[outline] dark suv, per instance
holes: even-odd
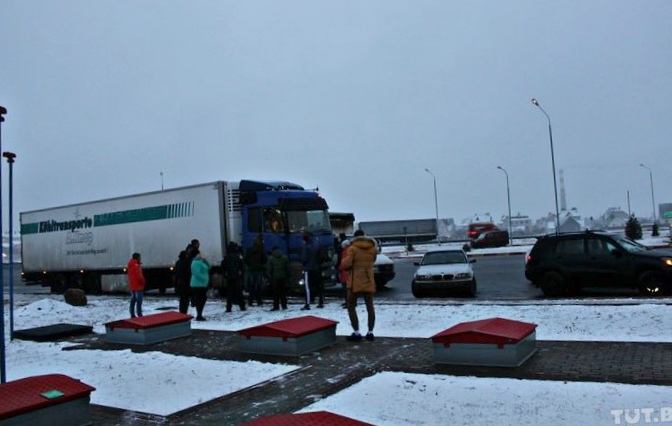
[[[668,250],[653,250],[625,237],[601,232],[583,232],[549,235],[539,238],[526,257],[525,272],[526,278],[539,287],[546,296],[558,296],[575,294],[583,287],[624,287],[637,288],[644,295],[669,295],[672,290],[672,252]]]

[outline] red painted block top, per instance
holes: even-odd
[[[295,414],[276,415],[259,418],[243,424],[242,426],[332,426],[375,426],[371,424],[359,421],[350,418],[325,411],[319,411],[315,412]]]
[[[193,317],[190,315],[172,311],[148,315],[140,317],[131,318],[110,322],[105,324],[107,328],[113,329],[117,328],[124,329],[136,329],[134,330],[144,329],[173,324],[186,321],[190,321]]]
[[[74,400],[88,395],[96,389],[68,376],[57,374],[50,374],[25,378],[0,384],[0,419],[7,419],[39,409]],[[63,395],[50,399],[41,394],[50,391],[60,391]]]
[[[326,329],[335,326],[338,322],[313,316],[305,316],[295,318],[277,321],[245,329],[238,331],[238,334],[249,338],[253,336],[264,337],[280,337],[284,339],[291,338],[295,338]]]
[[[536,324],[528,323],[501,318],[492,318],[488,319],[461,323],[432,336],[432,341],[436,343],[443,343],[446,347],[453,343],[497,344],[501,348],[506,344],[513,344],[519,342],[534,332],[536,328]]]

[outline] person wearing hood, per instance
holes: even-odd
[[[376,289],[373,266],[377,256],[377,248],[375,240],[365,236],[363,230],[357,230],[354,234],[354,238],[350,241],[350,245],[341,262],[341,269],[349,269],[350,273],[347,284],[347,304],[349,317],[353,331],[352,335],[346,338],[350,341],[361,341],[363,338],[359,330],[359,321],[356,310],[357,300],[360,296],[363,297],[367,311],[367,319],[368,331],[365,338],[370,341],[374,341],[375,312],[373,302],[373,295]]]
[[[196,321],[203,321],[207,320],[203,316],[204,307],[207,300],[207,292],[209,284],[209,278],[210,264],[202,255],[198,249],[194,249],[193,253],[194,257],[191,263],[191,278],[190,285],[197,314]]]
[[[290,275],[288,258],[284,255],[280,249],[276,246],[272,250],[271,254],[268,259],[267,266],[267,272],[273,296],[273,307],[270,311],[278,311],[281,306],[283,310],[287,310],[287,287]]]

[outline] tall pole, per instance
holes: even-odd
[[[6,383],[6,364],[5,360],[6,356],[5,345],[4,308],[4,285],[3,276],[4,272],[2,266],[3,262],[2,255],[2,245],[0,244],[0,384]],[[1,178],[0,181],[0,243],[2,242],[2,213]],[[4,116],[7,112],[6,108],[0,106],[0,153],[1,151],[1,125],[4,120]]]
[[[441,243],[439,235],[439,226],[438,205],[438,201],[436,183],[436,178],[435,176],[429,169],[425,168],[425,171],[432,175],[433,179],[434,190],[435,206],[436,228],[436,236],[438,244],[439,245],[441,245]]]
[[[513,243],[512,242],[512,232],[511,209],[510,192],[509,181],[509,177],[507,172],[503,167],[499,166],[496,167],[501,170],[505,173],[506,179],[507,191],[508,213],[508,222],[509,244]]]
[[[160,174],[161,180],[161,189],[163,192],[164,188],[163,173],[161,170]]]
[[[640,162],[640,166],[647,169],[649,171],[650,179],[651,194],[653,211],[653,222],[656,223],[657,221],[656,210],[655,206],[654,189],[652,174],[652,169],[641,163]]]
[[[16,155],[11,152],[5,152],[1,155],[6,158],[9,165],[9,237],[10,235],[9,244],[9,284],[10,306],[10,340],[13,340],[14,334],[14,318],[13,314],[14,304],[13,271],[14,266],[13,251],[13,165]]]
[[[555,167],[554,152],[552,133],[551,120],[549,116],[541,106],[538,101],[534,98],[531,99],[532,104],[538,107],[546,117],[548,121],[548,125],[549,133],[551,156],[552,162],[552,167],[554,187],[555,202],[556,216],[556,234],[560,233],[559,232],[560,222],[559,214],[558,199],[557,184]]]

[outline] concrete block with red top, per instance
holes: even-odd
[[[0,426],[31,426],[35,425],[46,426],[70,426],[91,425],[89,405],[90,393],[96,389],[71,377],[59,374],[37,376],[29,377],[0,384]]]
[[[114,321],[105,324],[106,329],[105,342],[116,343],[145,345],[162,342],[168,340],[189,336],[191,335],[191,315],[171,311],[160,313]]]
[[[317,411],[308,413],[288,414],[268,416],[253,420],[240,426],[305,426],[375,426],[371,424],[363,422],[347,417],[339,415],[326,411]]]
[[[335,330],[338,322],[313,316],[300,317],[273,322],[245,329],[238,331],[239,338],[239,349],[243,352],[272,355],[296,356],[323,348],[335,343],[336,339]]]
[[[467,365],[513,367],[520,366],[536,352],[536,324],[527,323],[503,318],[492,318],[482,320],[460,323],[431,337],[433,344],[435,363]]]

